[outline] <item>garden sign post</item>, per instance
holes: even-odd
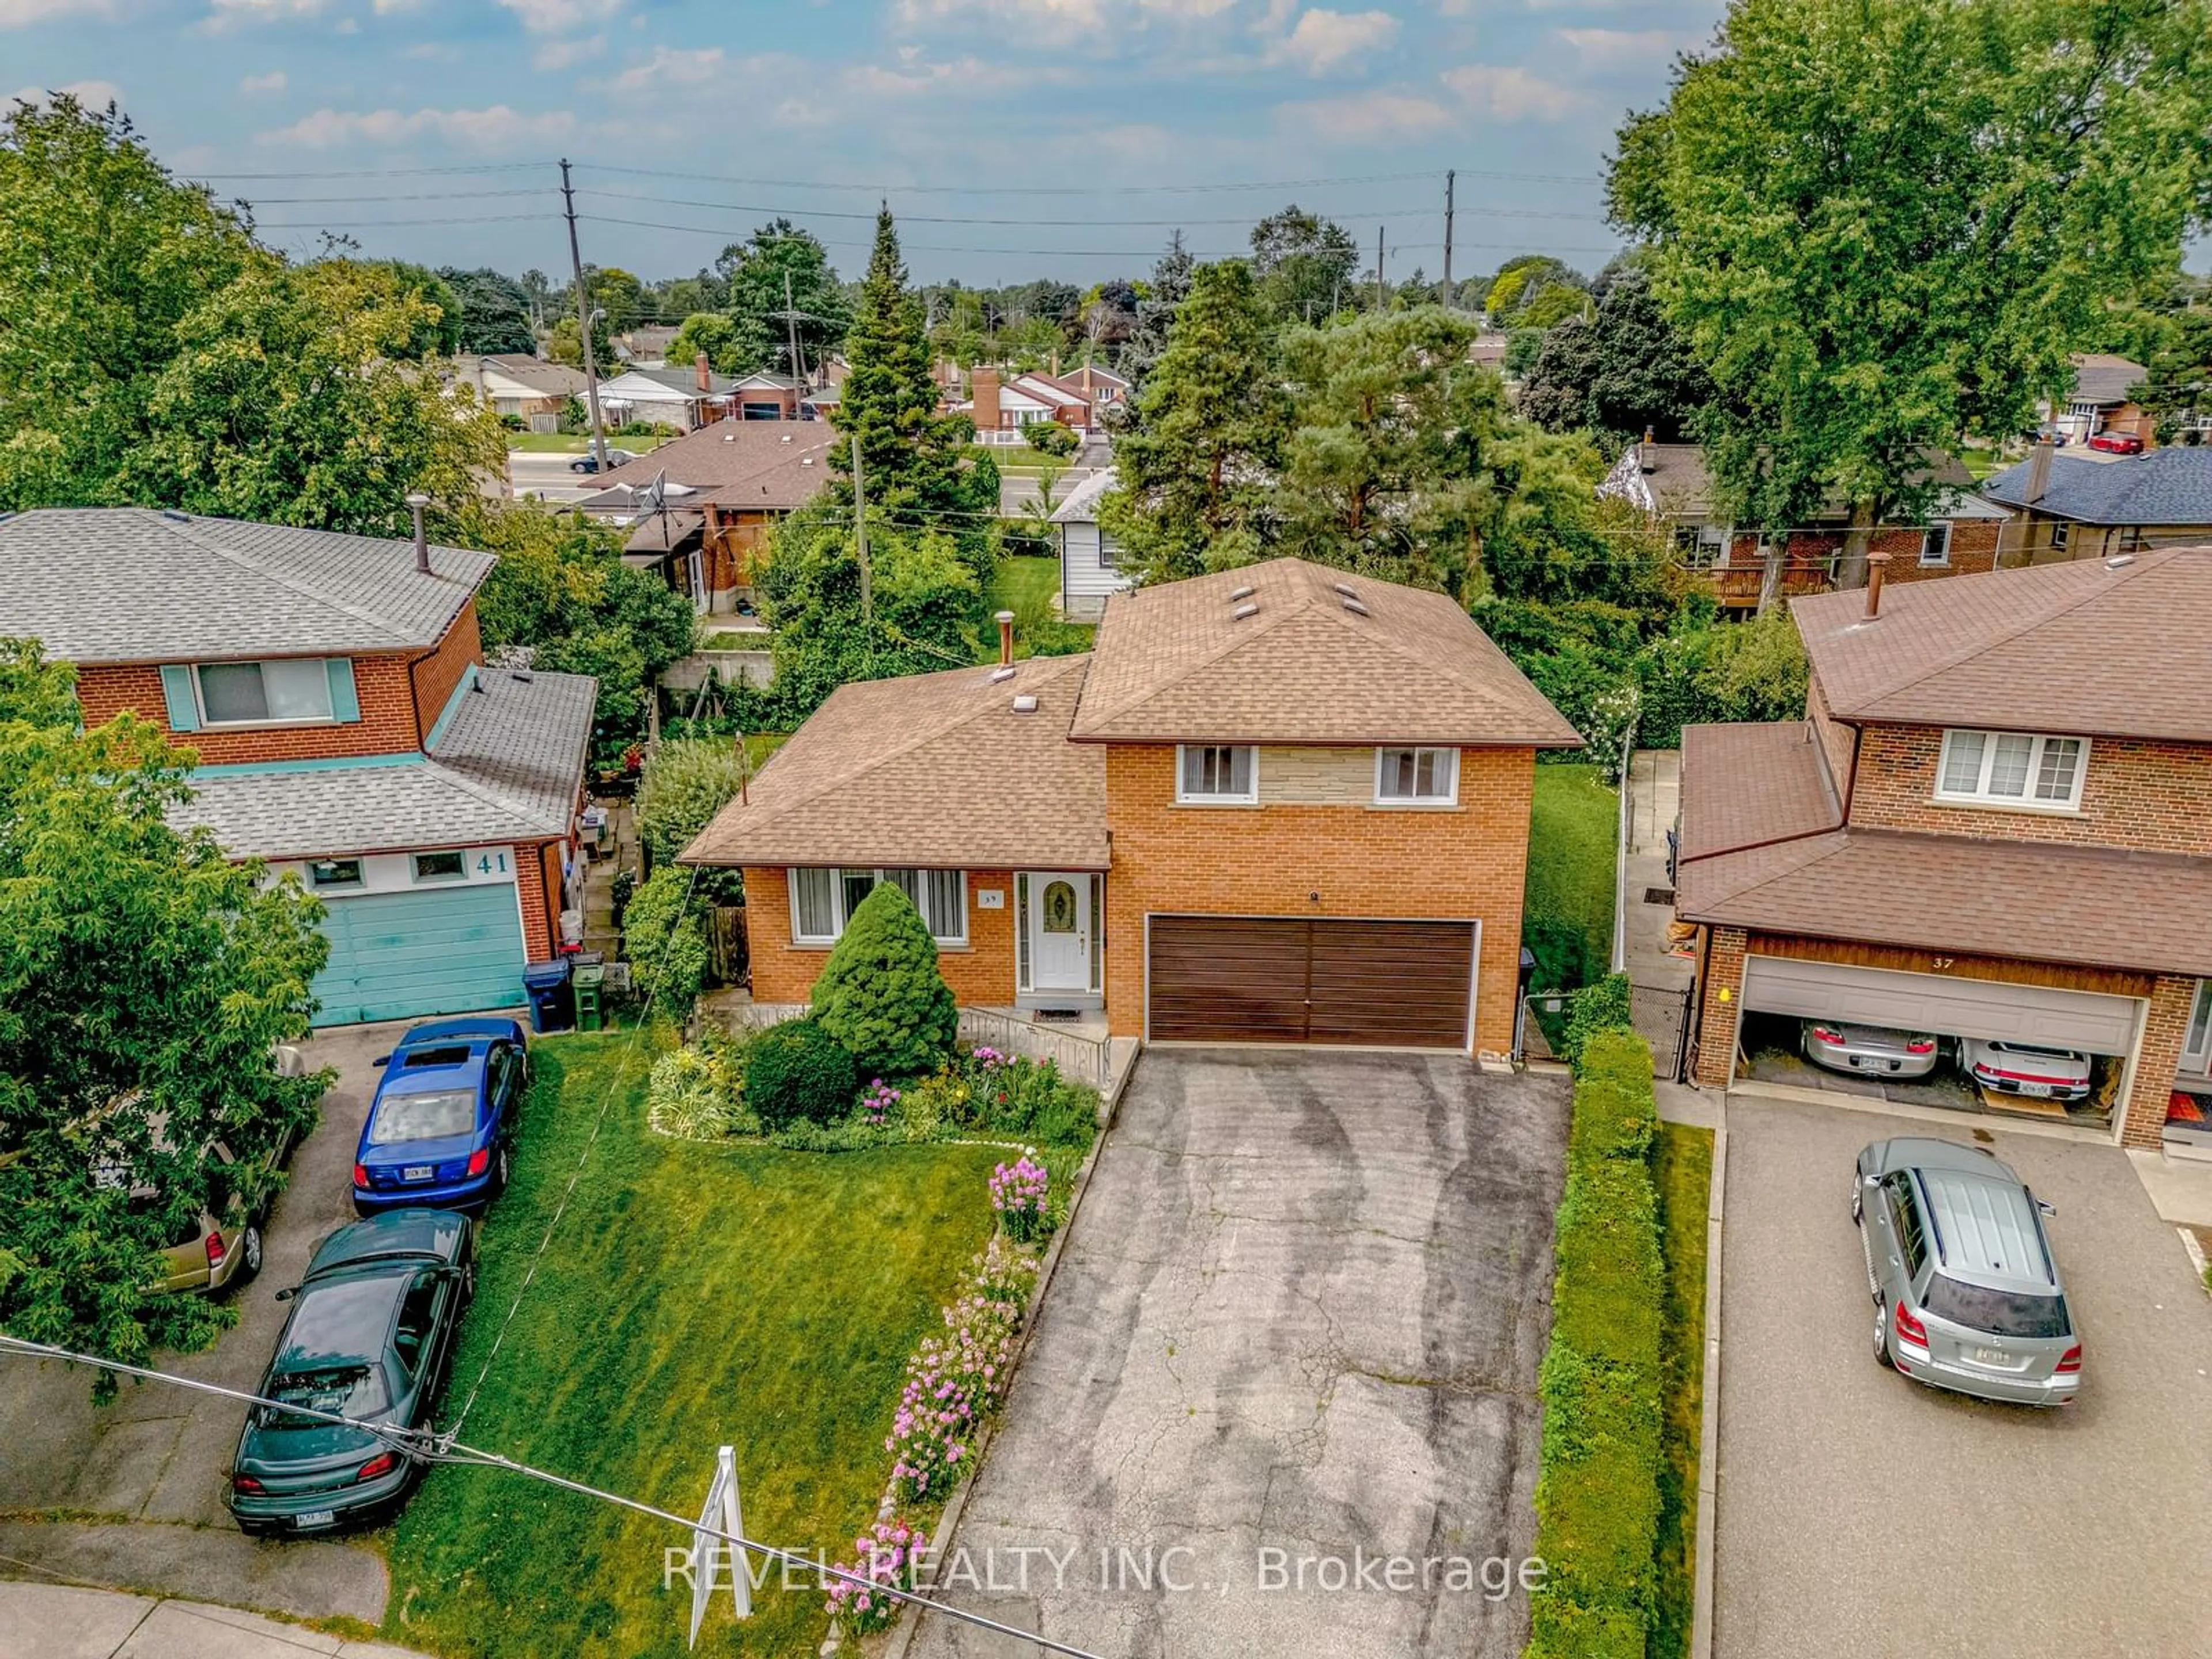
[[[724,1445],[719,1449],[716,1469],[693,1539],[693,1595],[689,1643],[693,1649],[715,1584],[715,1565],[727,1559],[734,1618],[743,1620],[750,1615],[749,1558],[735,1546],[715,1535],[717,1530],[728,1537],[744,1536],[738,1487],[734,1470],[733,1447]]]

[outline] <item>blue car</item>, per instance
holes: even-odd
[[[404,1206],[480,1210],[503,1191],[508,1179],[515,1123],[531,1069],[523,1027],[507,1018],[441,1020],[413,1028],[391,1054],[375,1062],[384,1070],[360,1138],[353,1176],[355,1209],[364,1217]]]

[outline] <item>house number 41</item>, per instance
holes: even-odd
[[[505,853],[489,855],[480,855],[477,868],[480,874],[489,875],[494,872],[495,857],[497,872],[506,873],[507,867],[507,859]]]

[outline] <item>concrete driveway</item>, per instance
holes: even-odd
[[[2172,1228],[2159,1222],[2129,1161],[2117,1148],[1998,1132],[1986,1143],[2058,1210],[2049,1228],[2087,1351],[2082,1395],[2075,1405],[2049,1413],[1982,1404],[1925,1389],[1876,1366],[1862,1250],[1847,1212],[1853,1158],[1868,1141],[1908,1132],[1973,1142],[1987,1121],[1931,1128],[1891,1115],[1739,1099],[1730,1103],[1723,1273],[1715,1631],[1721,1659],[1984,1654],[2021,1659],[2108,1654],[2148,1659],[2203,1656],[2212,1643],[2212,1592],[2201,1548],[2212,1496],[2212,1316]]]
[[[1528,1628],[1525,1597],[1479,1588],[1485,1559],[1517,1561],[1529,1552],[1539,1420],[1534,1383],[1549,1323],[1553,1214],[1563,1176],[1568,1099],[1564,1080],[1483,1077],[1464,1060],[1411,1055],[1158,1049],[1142,1056],[1048,1294],[1031,1350],[939,1582],[950,1601],[1118,1659],[1306,1653],[1351,1659],[1516,1654]],[[924,1618],[914,1651],[935,1656],[1030,1652],[940,1618]]]
[[[387,1586],[380,1557],[366,1547],[336,1541],[253,1543],[234,1530],[223,1504],[229,1461],[244,1416],[240,1406],[161,1384],[125,1382],[115,1405],[96,1409],[90,1402],[92,1372],[60,1364],[3,1360],[5,1387],[0,1387],[0,1577],[39,1571],[85,1582],[251,1605],[302,1618],[345,1614],[373,1622],[381,1619]],[[370,1061],[388,1051],[405,1025],[343,1028],[319,1035],[306,1048],[309,1067],[335,1066],[338,1081],[324,1099],[320,1124],[294,1153],[288,1182],[264,1226],[264,1264],[258,1278],[234,1293],[240,1322],[204,1353],[162,1357],[164,1368],[228,1387],[250,1389],[258,1382],[287,1311],[272,1293],[299,1280],[314,1243],[352,1218],[350,1164],[377,1074]]]

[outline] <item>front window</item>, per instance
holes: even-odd
[[[332,719],[329,672],[324,659],[309,659],[199,665],[195,670],[203,720],[209,726],[327,720]]]
[[[1449,748],[1378,748],[1376,798],[1378,804],[1413,804],[1449,805],[1455,803],[1457,750]]]
[[[363,863],[358,859],[313,860],[307,866],[310,887],[318,890],[362,887],[364,881]]]
[[[1949,566],[1953,526],[1948,520],[1930,525],[1924,532],[1918,563],[1923,568],[1942,568]]]
[[[1212,804],[1256,804],[1256,750],[1249,746],[1186,745],[1178,747],[1178,802]]]
[[[963,945],[968,942],[964,871],[901,868],[838,869],[795,866],[787,871],[794,941],[800,944],[832,944],[841,935],[850,916],[879,882],[888,882],[905,892],[939,945]]]
[[[2183,1060],[2185,1065],[2198,1071],[2212,1071],[2212,979],[2199,981],[2185,1039]]]
[[[2051,532],[2050,545],[2053,550],[2065,550],[2069,544],[2070,525],[2065,521],[2053,522]]]
[[[1099,536],[1097,556],[1100,568],[1106,569],[1115,569],[1119,568],[1121,545],[1115,538],[1102,532]]]
[[[461,879],[465,875],[464,855],[458,850],[416,854],[413,856],[413,876],[416,882],[432,882]]]
[[[1945,732],[1936,793],[1938,799],[2062,810],[2076,808],[2080,803],[2088,744],[2086,738],[1953,729]]]
[[[1725,541],[1725,526],[1698,524],[1676,526],[1673,532],[1673,544],[1679,562],[1686,568],[1693,570],[1709,570],[1720,562]]]

